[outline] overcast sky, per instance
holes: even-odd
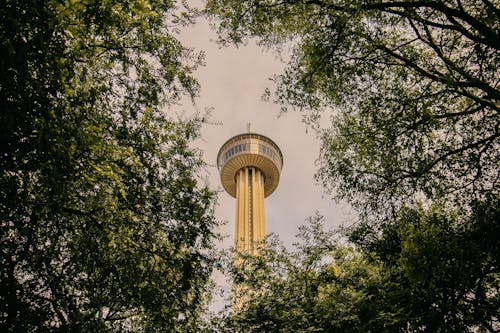
[[[305,224],[307,218],[313,216],[317,210],[324,217],[326,228],[337,226],[349,219],[349,210],[346,205],[338,205],[328,197],[314,180],[315,164],[319,151],[319,142],[312,130],[308,131],[299,112],[290,112],[280,115],[280,106],[270,102],[261,101],[265,88],[273,88],[273,83],[269,78],[282,71],[283,65],[272,52],[266,52],[251,42],[246,46],[223,48],[216,44],[217,35],[210,27],[206,20],[200,19],[196,25],[183,30],[180,38],[184,45],[205,51],[205,66],[199,68],[195,74],[201,86],[201,96],[197,99],[195,108],[187,101],[180,111],[188,114],[208,108],[212,109],[210,121],[221,125],[204,125],[202,129],[202,139],[195,144],[203,151],[204,159],[208,165],[208,180],[211,188],[220,190],[216,216],[219,220],[228,222],[220,228],[219,232],[225,236],[224,241],[218,244],[220,248],[227,249],[234,245],[236,200],[223,191],[216,163],[217,154],[220,148],[230,137],[247,131],[247,123],[251,123],[251,131],[264,135],[272,139],[280,148],[283,154],[284,162],[279,184],[275,192],[265,199],[266,234],[275,233],[287,247],[291,248],[300,225]],[[210,307],[215,312],[223,309],[225,297],[229,297],[231,287],[226,278],[219,272],[214,275],[214,279],[225,292],[224,296],[215,298]]]
[[[216,35],[205,20],[200,20],[195,26],[184,30],[180,38],[185,45],[204,51],[206,55],[206,66],[200,68],[195,74],[201,85],[201,95],[197,102],[197,109],[213,108],[211,115],[211,122],[221,122],[222,125],[205,125],[202,130],[202,139],[198,143],[204,154],[204,159],[209,165],[209,180],[211,187],[222,190],[218,171],[215,165],[218,150],[226,140],[235,135],[247,131],[247,123],[251,123],[251,131],[267,136],[277,143],[283,153],[284,163],[278,188],[265,201],[267,233],[276,233],[288,247],[293,243],[298,226],[304,224],[307,217],[314,215],[316,210],[325,217],[327,226],[338,225],[348,218],[348,210],[345,205],[338,205],[324,194],[321,187],[314,182],[315,164],[319,150],[319,142],[311,130],[307,131],[306,125],[301,122],[301,115],[297,112],[290,112],[280,115],[280,107],[274,103],[262,101],[261,97],[266,87],[273,88],[273,83],[269,79],[272,75],[281,71],[284,65],[270,52],[265,52],[254,43],[241,47],[221,47],[215,43]],[[216,215],[219,219],[229,221],[220,231],[228,236],[222,246],[231,246],[234,241],[235,199],[224,192],[220,192]],[[186,112],[192,112],[194,108],[187,103],[182,106]]]

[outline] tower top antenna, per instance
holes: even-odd
[[[250,133],[250,131],[251,123],[249,123],[251,122],[247,123],[246,128],[247,126],[247,132]]]

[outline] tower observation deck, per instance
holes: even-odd
[[[231,138],[222,145],[217,157],[217,164],[220,172],[222,185],[227,193],[236,198],[236,234],[235,243],[237,251],[253,254],[258,254],[258,245],[265,239],[265,219],[264,198],[270,195],[278,185],[283,162],[282,154],[278,146],[270,139],[263,135],[252,133],[244,133]]]

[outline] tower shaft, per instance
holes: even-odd
[[[236,174],[236,245],[236,249],[241,252],[253,255],[257,254],[259,246],[263,243],[265,236],[264,190],[264,175],[259,168],[249,166],[241,168]]]
[[[272,194],[278,185],[283,162],[283,156],[278,146],[270,139],[262,135],[254,133],[244,133],[231,138],[222,145],[217,156],[217,165],[220,171],[222,185],[229,195],[236,198],[235,246],[238,253],[254,256],[259,254],[259,249],[263,248],[266,233],[265,228],[264,198]],[[238,312],[242,305],[246,303],[248,295],[246,285],[236,282],[233,286],[233,311]],[[239,265],[241,261],[238,255],[234,264]]]

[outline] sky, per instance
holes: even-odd
[[[283,70],[284,64],[271,52],[266,52],[256,45],[255,41],[239,47],[222,47],[216,43],[217,36],[206,20],[200,19],[196,25],[183,30],[179,38],[184,45],[205,52],[205,66],[199,68],[194,74],[201,86],[201,92],[195,106],[186,101],[181,107],[180,112],[188,115],[207,109],[211,110],[210,124],[205,124],[201,131],[201,138],[195,144],[202,152],[207,166],[209,188],[219,190],[218,203],[215,213],[217,220],[224,222],[217,231],[224,236],[223,241],[216,245],[221,249],[228,249],[234,245],[236,204],[235,199],[223,191],[216,163],[217,154],[221,146],[231,137],[247,131],[247,123],[251,124],[251,132],[262,134],[273,140],[281,149],[284,161],[278,187],[265,201],[266,234],[275,233],[287,248],[292,249],[300,226],[305,224],[308,217],[314,216],[317,212],[325,218],[324,224],[327,229],[336,227],[352,219],[348,204],[336,204],[313,179],[317,168],[315,162],[319,154],[319,141],[312,130],[303,123],[301,112],[280,113],[280,106],[270,102],[263,101],[262,96],[266,88],[273,90],[273,83],[269,78]],[[213,277],[219,288],[224,291],[223,295],[214,297],[209,309],[215,312],[222,310],[227,303],[226,299],[230,294],[230,282],[220,272],[216,272]]]
[[[201,133],[201,139],[196,144],[203,152],[205,162],[209,165],[208,170],[208,180],[211,188],[220,190],[216,216],[219,220],[228,222],[218,230],[227,237],[220,246],[226,248],[234,244],[234,225],[236,206],[236,200],[222,190],[219,173],[216,166],[216,159],[219,148],[231,137],[247,131],[247,124],[251,123],[251,131],[267,136],[279,146],[283,154],[284,162],[279,184],[275,192],[265,199],[266,227],[267,234],[276,233],[288,248],[293,243],[299,226],[305,224],[307,218],[314,215],[316,211],[325,217],[325,226],[332,227],[339,225],[350,218],[348,206],[344,204],[337,204],[324,193],[321,186],[314,181],[314,174],[317,169],[315,163],[319,153],[319,140],[315,137],[315,133],[304,124],[300,112],[292,111],[280,114],[280,106],[261,99],[266,87],[272,89],[273,83],[269,78],[281,72],[284,66],[271,51],[265,51],[252,42],[245,46],[233,47],[222,47],[216,43],[217,36],[206,20],[200,19],[196,25],[183,30],[179,38],[185,45],[205,52],[205,65],[194,73],[201,86],[201,93],[194,108],[190,103],[183,103],[182,111],[188,113],[209,108],[212,110],[210,121],[215,124],[204,124]]]

